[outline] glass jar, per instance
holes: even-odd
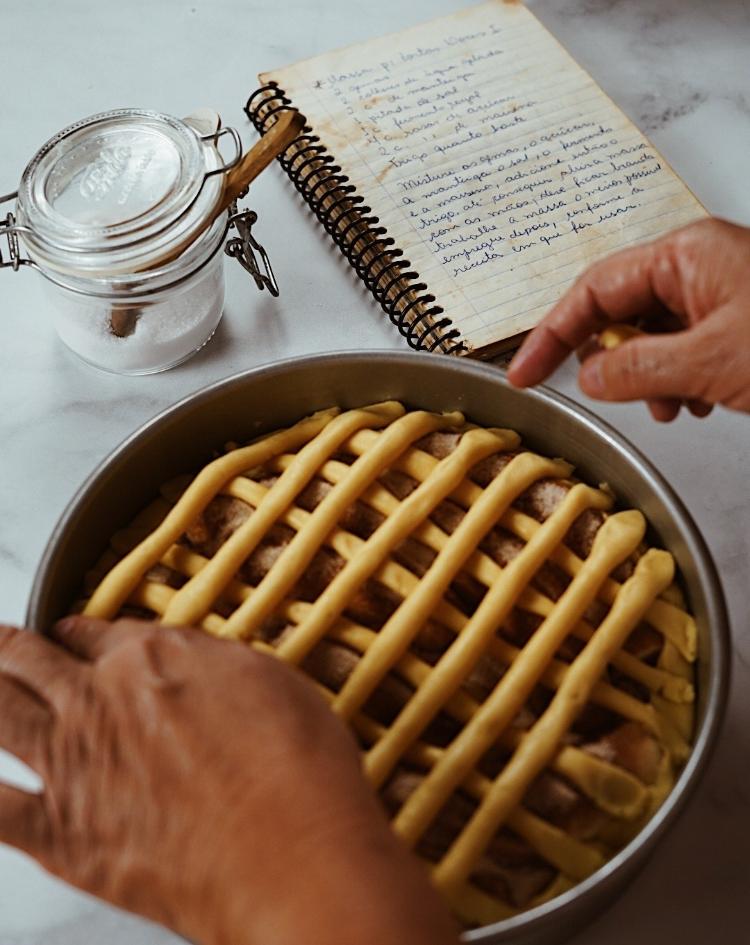
[[[260,287],[279,294],[267,257],[250,232],[256,217],[251,211],[238,211],[236,205],[216,216],[226,172],[240,160],[241,144],[235,129],[219,129],[219,116],[208,112],[183,120],[147,110],[118,109],[84,119],[58,133],[37,152],[25,169],[17,193],[1,199],[15,200],[15,208],[0,225],[0,234],[8,238],[8,260],[0,256],[0,267],[32,266],[44,276],[42,287],[54,314],[55,325],[62,342],[89,364],[115,373],[144,374],[165,370],[187,359],[210,339],[221,317],[224,298],[223,247],[228,254],[236,256]],[[218,149],[222,136],[231,136],[236,153],[226,162]],[[264,273],[260,270],[253,251],[260,253]],[[21,256],[19,237],[29,254]],[[238,233],[225,243],[230,228]]]

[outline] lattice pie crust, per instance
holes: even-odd
[[[665,797],[689,751],[693,722],[694,621],[682,606],[670,553],[643,546],[646,522],[640,511],[613,511],[609,493],[574,480],[570,464],[526,451],[512,430],[476,428],[459,413],[432,414],[389,402],[346,412],[330,409],[219,457],[193,478],[165,485],[162,496],[116,537],[92,579],[84,612],[106,618],[133,612],[175,625],[196,625],[219,637],[242,639],[308,671],[338,716],[350,723],[362,746],[364,772],[391,814],[393,829],[428,862],[434,882],[466,925],[484,925],[544,902],[592,874],[634,836]]]

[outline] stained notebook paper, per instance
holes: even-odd
[[[248,112],[261,132],[270,127],[280,107],[297,107],[306,117],[311,131],[287,153],[285,166],[303,194],[401,331],[415,347],[482,355],[495,352],[535,325],[588,264],[619,248],[654,237],[706,214],[704,209],[648,141],[522,3],[495,0],[414,28],[337,51],[259,76],[264,86],[248,103]]]

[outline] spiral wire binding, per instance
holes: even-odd
[[[360,195],[310,126],[306,124],[301,135],[278,157],[278,161],[298,191],[390,320],[413,349],[457,355],[467,353],[467,347],[451,320],[419,277],[378,218]],[[271,82],[252,93],[245,106],[245,112],[259,134],[266,134],[280,112],[295,109],[291,101],[277,83]]]

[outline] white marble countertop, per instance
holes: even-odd
[[[229,265],[226,313],[215,339],[196,359],[164,375],[126,379],[93,372],[70,356],[54,336],[49,313],[36,299],[35,272],[0,272],[0,312],[3,324],[0,346],[0,616],[9,623],[22,621],[33,573],[53,524],[84,477],[123,437],[156,412],[209,382],[266,361],[328,349],[398,348],[403,344],[316,226],[277,167],[253,186],[252,205],[260,214],[259,233],[273,260],[284,291],[278,302],[255,292],[238,266]],[[118,105],[141,105],[180,115],[204,104],[214,106],[251,141],[241,108],[258,72],[457,9],[462,0],[388,0],[356,6],[347,0],[288,0],[283,5],[232,0],[112,0],[24,1],[0,9],[0,61],[4,68],[0,102],[0,192],[14,190],[27,159],[50,134],[79,117]],[[747,941],[748,851],[750,847],[750,794],[746,783],[750,750],[750,637],[746,601],[750,562],[750,509],[747,486],[750,419],[720,411],[703,423],[687,416],[667,428],[654,424],[642,406],[592,406],[648,454],[682,496],[707,539],[723,576],[734,632],[734,680],[727,720],[711,768],[684,816],[627,893],[594,926],[573,940],[576,945],[664,944],[701,945],[718,933],[727,945]],[[529,0],[532,7],[662,151],[712,212],[750,225],[750,74],[748,67],[750,4],[745,0]],[[52,880],[21,855],[0,848],[0,945],[162,945],[175,940],[159,929],[106,908]],[[579,400],[571,365],[557,373],[552,385]],[[12,775],[16,768],[0,756],[0,774]]]

